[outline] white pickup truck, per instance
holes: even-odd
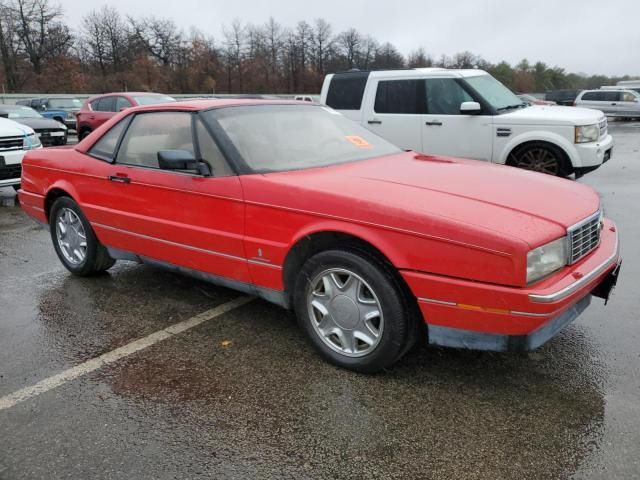
[[[11,186],[18,190],[21,182],[21,164],[26,150],[37,148],[41,148],[41,144],[40,140],[31,127],[30,127],[5,118],[0,118],[0,187]]]
[[[506,87],[486,72],[479,70],[457,70],[434,68],[385,71],[353,71],[327,75],[322,88],[321,102],[401,147],[425,153],[489,161],[561,176],[574,173],[578,176],[597,168],[610,159],[613,143],[604,114],[596,110],[571,107],[526,105]]]

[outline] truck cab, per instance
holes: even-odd
[[[459,157],[510,165],[564,177],[572,173],[579,175],[597,168],[610,158],[613,144],[612,137],[608,134],[606,117],[599,111],[569,107],[528,105],[493,77],[482,70],[454,70],[438,68],[423,68],[403,70],[367,72],[357,71],[326,75],[321,94],[321,102],[345,115],[398,146],[428,154]]]

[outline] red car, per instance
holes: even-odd
[[[428,156],[400,149],[325,106],[297,102],[246,100],[206,100],[131,108],[117,115],[73,148],[29,151],[24,158],[20,199],[24,211],[49,228],[55,249],[64,266],[76,275],[89,275],[109,269],[117,259],[133,260],[182,272],[258,296],[296,311],[300,324],[320,353],[339,366],[369,373],[391,365],[411,347],[425,330],[430,344],[497,351],[534,349],[552,337],[588,306],[593,296],[607,298],[616,280],[619,265],[618,236],[614,222],[603,217],[598,196],[591,188],[563,179],[484,162]]]
[[[89,97],[84,103],[76,115],[76,129],[80,141],[90,133],[119,112],[131,107],[172,102],[177,101],[169,96],[162,94],[146,92],[117,92]]]

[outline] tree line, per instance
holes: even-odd
[[[90,12],[74,30],[67,24],[60,6],[48,0],[0,0],[0,80],[4,92],[78,93],[135,90],[175,93],[318,93],[325,74],[355,68],[366,70],[422,67],[479,68],[489,72],[512,89],[519,92],[540,92],[563,88],[598,88],[630,77],[589,76],[565,72],[563,68],[525,60],[513,66],[504,61],[494,64],[470,52],[434,58],[422,46],[405,56],[390,42],[382,42],[353,28],[335,33],[327,20],[300,21],[294,26],[284,26],[272,17],[259,26],[237,20],[225,27],[220,38],[193,28],[185,32],[170,19],[151,16],[138,18],[123,15],[116,9],[107,5]]]

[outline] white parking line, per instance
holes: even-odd
[[[253,300],[255,298],[243,296],[201,313],[189,319],[175,324],[132,342],[88,361],[45,379],[35,384],[0,398],[0,411],[14,406],[29,399],[49,391],[77,378],[153,345],[164,340],[193,328],[205,322],[239,307]]]

